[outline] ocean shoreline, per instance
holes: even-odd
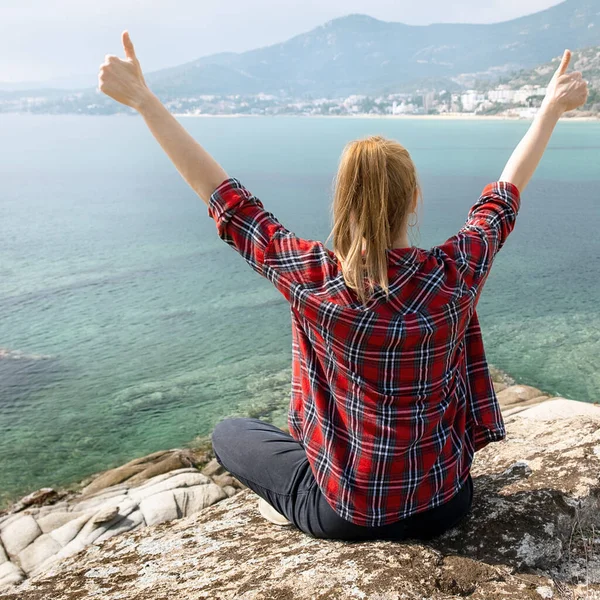
[[[105,472],[120,468],[128,462],[143,458],[147,453],[141,453],[130,457],[124,462],[120,461],[116,464],[109,463],[106,467],[98,471],[82,474],[71,480],[61,483],[49,480],[45,482],[44,488],[51,488],[66,493],[76,492]],[[184,443],[179,447],[195,452],[201,452],[210,451],[212,447],[211,440],[212,432],[205,435],[199,435]],[[502,388],[525,384],[517,383],[515,379],[507,373],[490,364],[490,373],[496,389],[498,385]],[[9,494],[4,497],[0,497],[0,515],[24,497],[37,491],[39,487],[32,486],[25,491]],[[287,406],[272,407],[270,411],[262,412],[258,415],[253,414],[251,407],[243,412],[243,416],[261,418],[266,421],[272,422],[272,416],[285,408],[287,413]],[[13,350],[11,354],[20,358],[26,356],[32,356]],[[172,450],[171,448],[156,448],[152,452],[156,453]],[[541,388],[537,388],[545,395],[552,396],[550,392],[544,392]],[[0,348],[8,357],[11,351]],[[287,427],[287,419],[284,427]]]
[[[431,115],[372,115],[368,114],[346,115],[296,115],[292,114],[270,115],[258,115],[237,113],[231,114],[201,114],[179,113],[171,113],[176,117],[207,118],[243,118],[280,117],[314,118],[367,119],[432,120],[443,120],[450,121],[452,120],[463,121],[475,120],[473,121],[485,120],[508,121],[532,121],[534,117],[530,117],[499,115],[477,115],[470,113],[451,113]],[[596,116],[583,116],[563,117],[562,121],[587,122],[600,122],[600,115]]]
[[[234,113],[230,114],[200,114],[171,112],[174,117],[233,119],[278,118],[340,119],[409,120],[469,121],[500,121],[531,122],[534,117],[498,115],[478,115],[471,113],[451,113],[424,115],[405,114],[401,115],[383,115],[361,114],[352,115],[284,114],[271,115]],[[2,112],[0,115],[47,117],[120,117],[124,118],[140,116],[136,112],[129,113],[119,112],[107,114],[62,113],[58,115],[51,113],[36,113],[16,111],[14,112]],[[561,121],[578,122],[600,122],[600,114],[596,116],[562,116]]]

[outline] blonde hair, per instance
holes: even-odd
[[[422,195],[414,163],[407,150],[397,141],[375,135],[352,141],[346,145],[341,156],[336,177],[332,207],[333,229],[326,241],[333,236],[333,249],[342,264],[342,272],[347,286],[354,289],[362,303],[368,302],[377,284],[389,295],[387,250],[405,229],[415,193]],[[363,237],[365,246],[363,255]]]

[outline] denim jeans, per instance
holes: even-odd
[[[328,503],[317,484],[302,445],[278,427],[254,418],[229,418],[217,423],[212,435],[212,444],[217,461],[242,483],[268,502],[298,528],[312,537],[353,541],[383,539],[430,539],[437,536],[458,524],[471,509],[473,495],[473,482],[470,474],[465,484],[456,495],[444,504],[390,524],[372,527],[357,525],[339,516]]]

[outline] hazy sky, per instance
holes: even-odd
[[[560,2],[554,0],[465,0],[454,2],[435,0],[420,2],[409,0],[305,0],[293,3],[275,0],[0,0],[0,81],[40,81],[54,78],[89,75],[91,84],[95,84],[98,68],[106,53],[122,55],[120,36],[122,29],[129,29],[144,70],[148,71],[179,64],[211,53],[223,51],[241,51],[283,41],[334,18],[351,13],[364,13],[379,19],[423,26],[434,22],[457,22],[486,23],[502,21],[538,11]]]

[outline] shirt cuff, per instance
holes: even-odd
[[[251,197],[250,193],[241,183],[237,178],[231,177],[222,182],[213,192],[210,197],[208,205],[208,216],[216,221],[221,220],[226,214],[229,211],[242,201]]]
[[[516,185],[511,182],[505,181],[496,181],[486,185],[481,195],[482,197],[489,196],[502,199],[516,214],[519,212],[521,201],[521,197],[520,192]]]

